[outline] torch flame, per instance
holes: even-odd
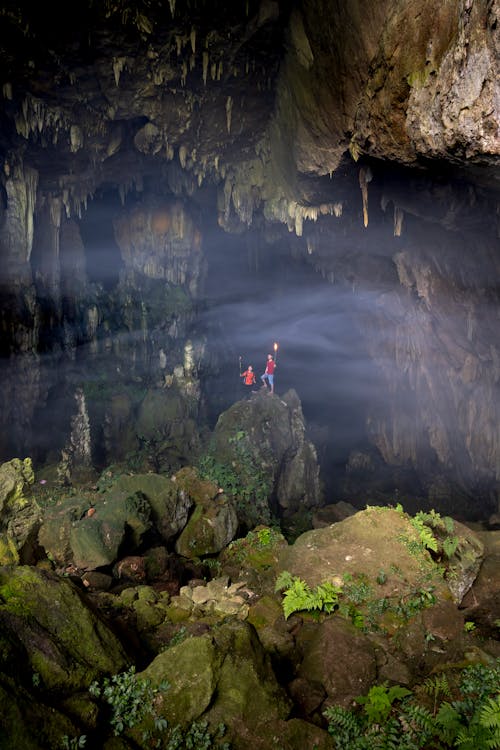
[[[276,341],[274,344],[274,351],[276,352],[278,349],[278,344]]]

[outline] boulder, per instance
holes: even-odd
[[[94,506],[89,506],[89,499],[70,497],[47,509],[38,537],[40,543],[57,566],[64,567],[71,565],[82,571],[113,565],[125,546],[128,552],[134,552],[140,545],[144,534],[152,527],[151,516],[151,507],[142,492],[129,492],[123,488],[112,489],[98,498]]]
[[[105,674],[116,674],[128,664],[128,659],[120,642],[104,622],[84,602],[83,595],[70,580],[59,577],[53,573],[26,566],[7,566],[0,569],[0,649],[3,655],[2,670],[5,674],[13,676],[20,685],[31,686],[34,673],[38,676],[42,687],[55,693],[69,694],[81,690],[86,690],[91,681]]]
[[[129,495],[140,493],[146,498],[151,508],[151,521],[165,542],[169,542],[176,537],[186,524],[194,501],[178,484],[168,477],[156,474],[121,475],[107,493],[107,497],[112,498],[116,496]]]
[[[233,540],[238,528],[238,518],[232,501],[222,492],[218,486],[209,481],[200,480],[195,469],[185,468],[176,474],[176,483],[186,495],[194,501],[195,508],[187,524],[176,541],[175,548],[176,552],[186,558],[193,558],[217,554]]]
[[[227,729],[227,738],[235,750],[249,747],[249,738],[269,738],[269,725],[274,722],[287,719],[291,704],[284,691],[278,684],[270,664],[251,626],[243,622],[232,622],[228,621],[209,634],[190,638],[160,653],[139,676],[150,679],[153,685],[158,685],[165,679],[171,684],[164,699],[157,707],[160,714],[169,721],[169,727],[180,725],[186,729],[193,721],[206,720],[212,727],[224,722]],[[140,735],[142,727],[138,726],[132,733]]]
[[[319,697],[324,690],[323,702],[318,706],[320,715],[326,706],[340,704],[347,708],[351,706],[354,698],[367,692],[376,679],[377,671],[375,648],[368,638],[351,624],[340,618],[332,617],[309,629],[304,627],[299,633],[298,646],[303,648],[303,657],[297,671],[298,677],[310,686],[311,695],[315,694]]]
[[[16,458],[0,466],[0,565],[15,563],[32,563],[37,534],[41,521],[41,510],[34,498],[30,496],[30,487],[34,481],[34,475],[30,458],[22,460]]]
[[[455,525],[451,533],[457,537],[456,553],[461,549],[467,550],[470,564],[463,575],[454,555],[435,562],[410,516],[400,510],[384,507],[370,507],[334,525],[309,531],[301,535],[294,544],[282,549],[277,570],[286,571],[306,582],[311,588],[328,581],[341,588],[343,597],[351,606],[351,613],[361,613],[365,623],[392,631],[407,623],[412,617],[438,602],[447,601],[458,604],[457,590],[461,591],[470,584],[471,570],[478,569],[482,558],[482,546],[474,533],[465,527]]]
[[[209,447],[210,469],[218,474],[220,483],[224,490],[235,496],[239,521],[249,529],[260,523],[268,523],[276,511],[283,515],[291,515],[300,509],[318,506],[321,500],[318,463],[315,448],[305,437],[305,424],[300,400],[295,390],[291,389],[282,397],[271,395],[264,389],[249,398],[235,403],[218,418]]]

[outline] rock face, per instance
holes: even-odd
[[[283,397],[271,396],[267,391],[261,390],[249,399],[238,402],[220,416],[214,430],[209,449],[209,453],[212,469],[219,473],[221,487],[235,496],[239,521],[251,528],[259,523],[268,523],[272,511],[282,515],[290,515],[301,509],[308,509],[321,504],[319,473],[315,448],[305,437],[305,426],[300,401],[295,390],[288,391]]]
[[[411,469],[430,499],[451,505],[459,492],[469,507],[479,499],[491,511],[497,506],[500,469],[498,374],[500,357],[497,332],[498,278],[499,53],[497,4],[488,0],[418,0],[335,3],[307,0],[284,4],[262,0],[222,8],[211,2],[140,6],[126,0],[117,4],[84,2],[65,20],[63,33],[27,2],[1,17],[0,52],[2,60],[2,155],[0,221],[1,288],[0,459],[27,454],[42,462],[63,460],[62,479],[71,482],[81,464],[120,461],[144,447],[152,470],[176,471],[199,449],[198,425],[205,413],[200,377],[206,342],[194,334],[208,265],[204,241],[216,224],[229,233],[249,236],[248,248],[280,245],[342,291],[381,379],[386,401],[382,410],[374,398],[363,414],[364,435],[393,470]],[[292,496],[300,466],[283,477],[279,497]],[[159,423],[150,416],[158,406],[170,418]]]
[[[36,538],[41,522],[41,510],[36,501],[31,495],[30,488],[34,481],[34,475],[31,460],[14,459],[0,466],[0,565],[23,563],[31,563],[34,559],[34,550],[36,546]]]

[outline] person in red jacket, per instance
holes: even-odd
[[[245,386],[249,387],[251,388],[256,382],[255,374],[251,365],[249,365],[246,371],[240,374],[240,377],[244,378],[243,382]]]
[[[262,374],[261,378],[263,382],[263,387],[269,386],[271,393],[274,393],[274,373],[276,365],[272,355],[268,353],[265,372]]]

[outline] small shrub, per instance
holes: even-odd
[[[95,680],[89,687],[90,694],[94,697],[103,699],[111,708],[111,714],[110,723],[116,736],[120,734],[126,729],[134,727],[148,715],[152,716],[156,723],[157,717],[154,707],[154,700],[157,694],[168,689],[168,683],[163,681],[158,688],[153,688],[149,680],[136,678],[135,669],[133,665],[128,671],[114,675],[110,678],[104,678],[102,686]]]

